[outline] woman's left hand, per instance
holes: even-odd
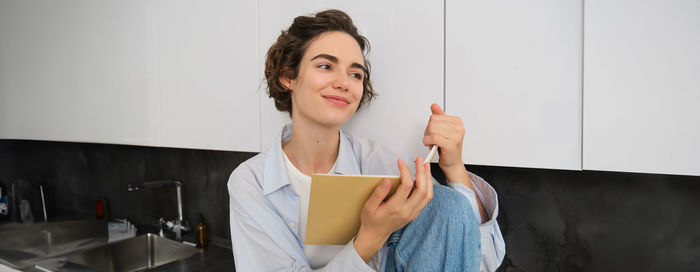
[[[428,146],[437,145],[439,148],[439,166],[443,171],[459,167],[463,168],[464,166],[462,159],[462,148],[465,131],[462,121],[460,117],[447,115],[437,104],[432,104],[431,107],[432,114],[425,130],[423,141],[424,145]]]

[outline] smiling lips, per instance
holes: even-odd
[[[329,95],[323,95],[323,98],[327,101],[335,105],[340,106],[346,106],[350,104],[349,100],[346,98],[341,96]]]

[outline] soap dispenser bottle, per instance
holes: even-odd
[[[197,248],[203,249],[207,248],[208,244],[208,232],[207,227],[204,222],[204,218],[202,213],[199,213],[199,223],[196,227],[195,231],[196,235],[196,244]]]

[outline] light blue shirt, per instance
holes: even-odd
[[[304,245],[298,235],[299,217],[299,197],[292,189],[285,168],[283,156],[282,143],[287,142],[291,136],[291,124],[284,127],[277,137],[281,141],[271,146],[268,150],[257,155],[238,166],[231,175],[228,182],[230,201],[230,221],[232,246],[236,271],[312,271],[303,249]],[[400,175],[395,162],[398,158],[370,141],[353,138],[341,131],[339,150],[334,174],[351,175]],[[481,271],[496,271],[505,254],[505,246],[501,232],[497,222],[498,204],[496,192],[491,186],[478,176],[469,173],[473,184],[490,219],[479,226],[481,235]],[[375,271],[358,256],[351,240],[327,265],[316,271]],[[460,183],[447,183],[465,196],[469,201],[479,221],[480,214],[476,205],[475,192]],[[385,256],[381,256],[382,264]]]

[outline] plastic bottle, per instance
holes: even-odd
[[[101,219],[105,219],[106,207],[105,202],[102,198],[98,198],[95,202],[95,212],[96,218]]]
[[[207,227],[204,222],[204,218],[202,213],[199,213],[199,223],[196,227],[195,231],[196,235],[196,244],[197,248],[203,249],[207,248],[208,244],[208,232]]]

